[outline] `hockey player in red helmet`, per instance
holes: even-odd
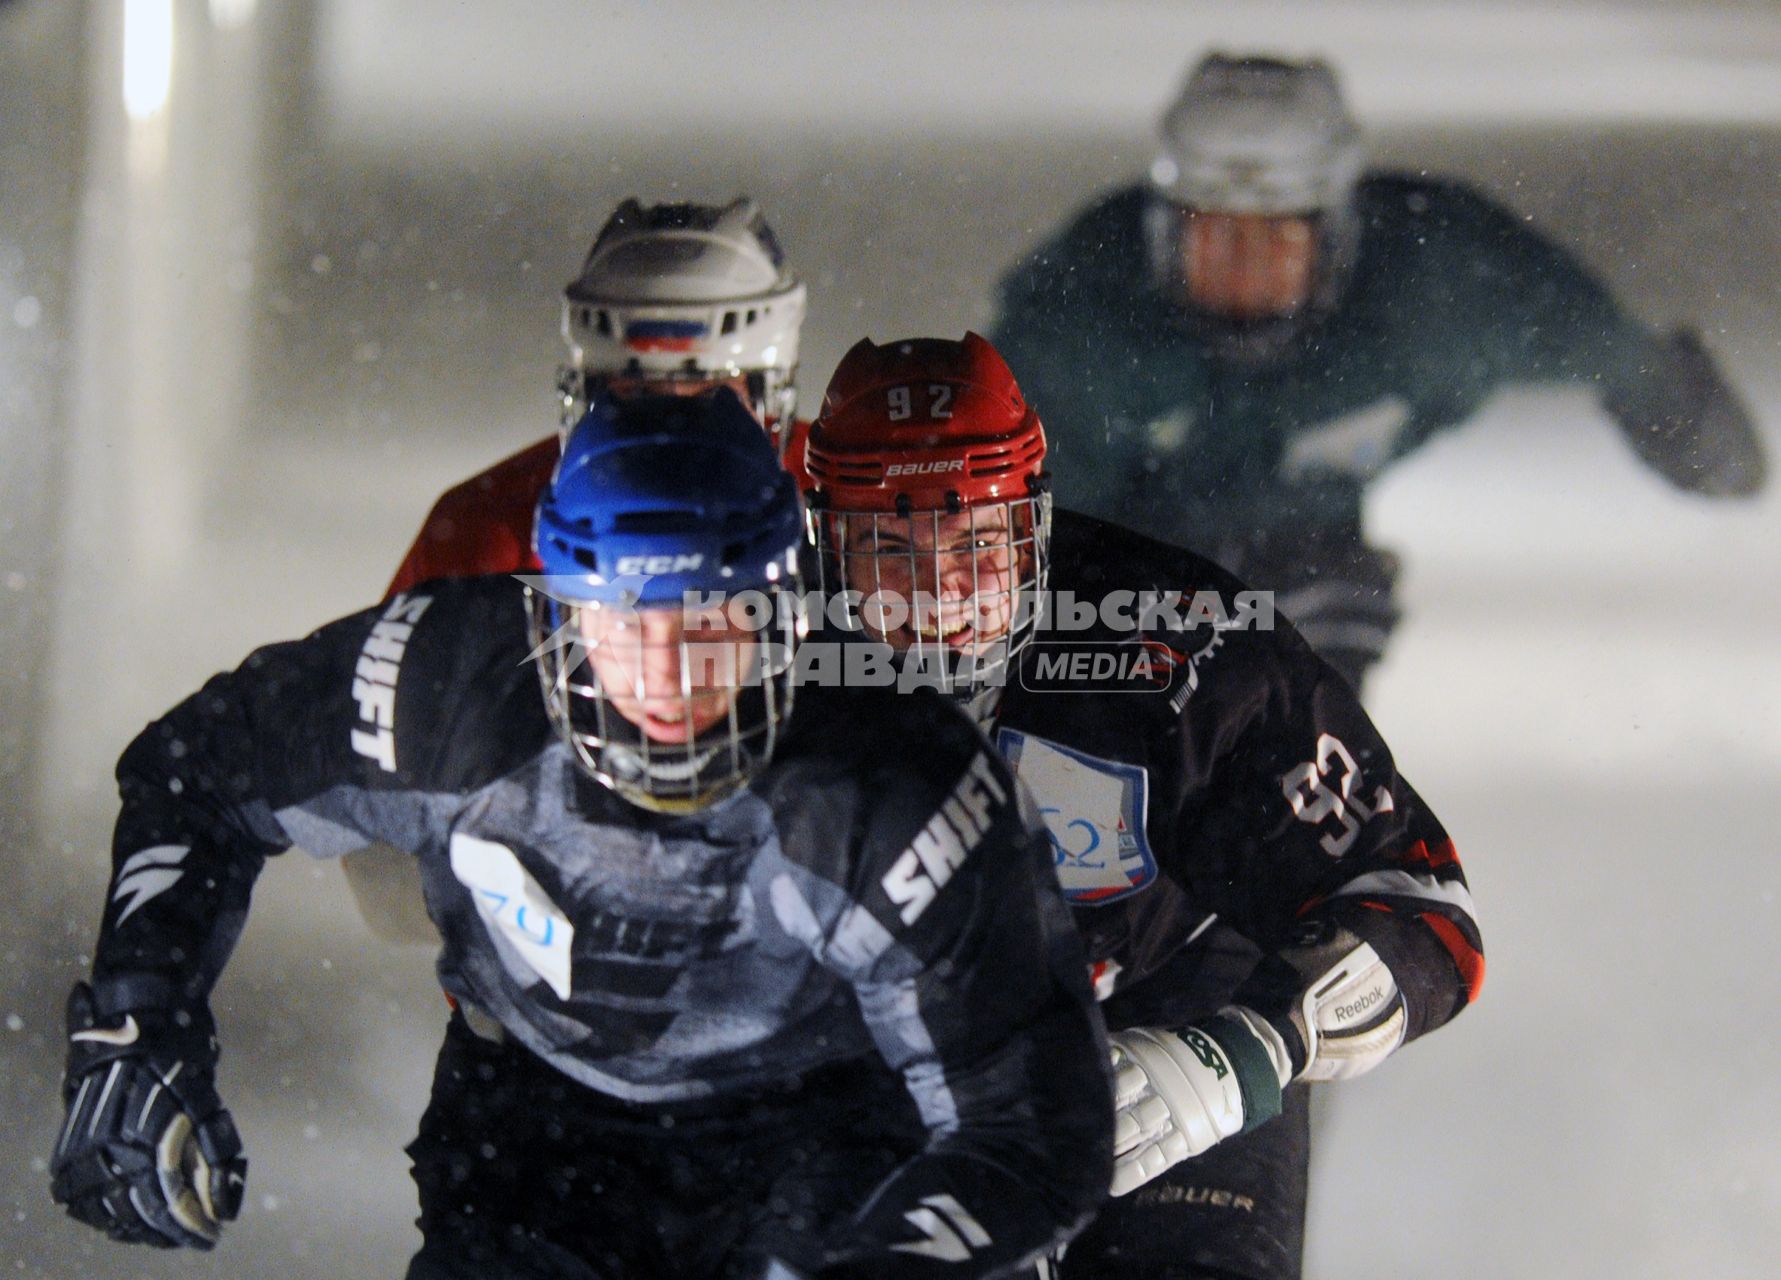
[[[809,517],[826,587],[860,592],[864,639],[889,643],[907,664],[939,665],[1032,792],[1050,830],[1057,871],[1084,938],[1114,1044],[1117,1086],[1115,1197],[1056,1263],[1062,1277],[1151,1276],[1294,1280],[1300,1272],[1309,1137],[1304,1084],[1365,1073],[1406,1043],[1443,1024],[1475,997],[1483,976],[1481,945],[1464,876],[1443,827],[1403,777],[1350,687],[1254,592],[1202,557],[1049,504],[1043,429],[1004,361],[982,337],[858,343],[840,364],[809,435]],[[901,625],[891,626],[892,599],[873,606],[872,591],[913,591]]]
[[[863,341],[849,352],[828,388],[821,420],[822,444],[807,454],[809,481],[822,496],[813,530],[830,590],[860,593],[863,629],[934,673],[937,682],[960,691],[997,682],[1012,658],[1031,640],[1046,576],[1050,505],[1041,468],[1045,452],[1043,430],[1000,357],[984,339],[969,333],[962,342],[917,339],[881,347]]]

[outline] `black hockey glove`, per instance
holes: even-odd
[[[1766,458],[1750,411],[1728,383],[1696,333],[1683,327],[1668,334],[1658,347],[1652,372],[1655,380],[1637,391],[1610,390],[1603,403],[1640,459],[1679,488],[1705,495],[1719,497],[1747,496],[1761,491],[1766,477]]]
[[[101,1017],[91,987],[78,982],[68,1000],[69,1054],[63,1089],[68,1112],[51,1161],[52,1195],[71,1215],[121,1241],[208,1250],[216,1243],[222,1224],[238,1215],[245,1183],[246,1164],[233,1122],[212,1084],[217,1048],[209,1013],[143,1008]]]

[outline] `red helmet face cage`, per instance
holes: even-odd
[[[986,340],[969,333],[962,341],[918,339],[879,345],[863,340],[842,359],[809,437],[806,465],[812,485],[810,517],[826,593],[857,593],[860,621],[869,636],[886,641],[948,691],[964,694],[1003,682],[1011,658],[1031,639],[1048,572],[1050,508],[1042,467],[1046,446],[1042,427],[1000,356]]]

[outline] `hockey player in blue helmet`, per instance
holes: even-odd
[[[409,1280],[631,1276],[915,1277],[1002,1274],[1072,1234],[1106,1192],[1112,1162],[1109,1054],[1043,834],[1018,803],[1013,776],[964,716],[934,693],[805,686],[793,701],[782,678],[797,619],[759,630],[707,612],[716,592],[797,593],[798,510],[767,437],[732,394],[596,405],[577,426],[539,512],[540,551],[550,571],[525,587],[505,576],[439,582],[255,655],[153,724],[123,753],[113,875],[90,976],[71,996],[65,1119],[50,1161],[54,1194],[72,1215],[123,1241],[210,1248],[243,1200],[243,1147],[217,1095],[209,994],[239,933],[262,861],[296,843],[329,857],[380,839],[414,854],[441,945],[437,974],[456,1004],[412,1155],[423,1241]]]
[[[803,632],[797,557],[803,534],[796,482],[760,446],[760,427],[734,393],[724,390],[698,400],[662,397],[636,413],[596,400],[591,417],[605,429],[575,431],[538,506],[535,543],[543,574],[531,580],[535,643],[549,716],[585,769],[633,802],[650,808],[699,807],[741,785],[769,759],[792,700],[792,648]],[[690,597],[712,601],[698,608],[682,607]]]
[[[1492,393],[1511,383],[1558,382],[1588,385],[1639,460],[1677,488],[1710,497],[1749,496],[1762,488],[1767,464],[1751,417],[1692,330],[1660,334],[1633,317],[1585,267],[1514,214],[1454,180],[1366,171],[1363,139],[1327,63],[1213,54],[1199,63],[1162,119],[1161,148],[1146,180],[1099,199],[1004,276],[992,338],[1046,418],[1061,504],[1207,553],[1258,587],[1276,590],[1280,607],[1324,656],[1356,684],[1381,653],[1396,620],[1394,554],[1369,544],[1362,529],[1362,495],[1382,470],[1473,415]]]

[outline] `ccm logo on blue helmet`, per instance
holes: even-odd
[[[987,756],[980,753],[934,814],[880,882],[890,900],[901,908],[900,917],[904,925],[914,924],[986,834],[995,818],[995,808],[1009,797]]]
[[[658,554],[626,556],[617,558],[615,572],[621,575],[645,574],[650,575],[671,574],[697,570],[703,565],[704,554]]]

